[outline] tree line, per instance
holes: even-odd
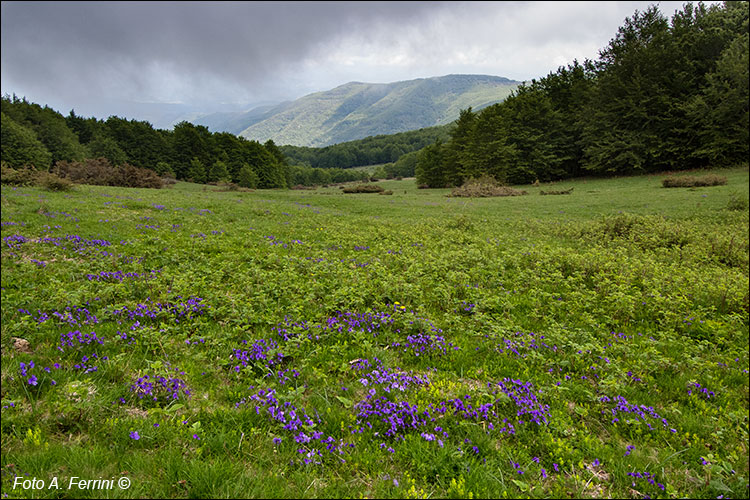
[[[285,145],[280,147],[285,156],[294,164],[310,166],[316,168],[348,168],[381,164],[394,163],[405,154],[419,150],[437,140],[448,140],[449,125],[444,125],[388,135],[378,135],[319,148]]]
[[[437,141],[419,151],[415,168],[418,183],[430,187],[460,186],[466,179],[490,176],[503,183],[516,184],[555,180],[585,175],[626,175],[717,166],[730,166],[748,161],[748,2],[727,2],[722,5],[685,4],[669,21],[655,5],[627,19],[596,61],[576,62],[520,87],[506,100],[475,113],[470,108],[462,111],[445,141]]]
[[[147,121],[129,120],[114,116],[104,120],[78,116],[73,109],[66,117],[51,108],[6,95],[1,99],[2,125],[2,163],[11,168],[32,166],[40,170],[47,170],[61,162],[78,162],[104,158],[114,167],[128,165],[151,170],[162,176],[202,183],[226,181],[252,188],[282,188],[318,183],[343,182],[367,178],[366,173],[337,169],[326,171],[306,166],[292,166],[280,149],[270,140],[263,144],[224,132],[211,133],[206,127],[184,121],[174,126],[173,130],[156,129]]]

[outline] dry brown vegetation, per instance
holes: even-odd
[[[713,174],[707,174],[709,175],[697,176],[668,177],[662,180],[662,186],[666,188],[677,187],[701,187],[723,185],[727,185],[727,177]]]
[[[513,188],[499,184],[494,178],[485,176],[477,179],[469,179],[460,187],[454,188],[448,196],[453,197],[489,197],[512,196],[527,195],[526,191]]]

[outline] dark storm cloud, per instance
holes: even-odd
[[[440,8],[440,4],[417,2],[249,2],[2,2],[2,73],[4,92],[14,86],[36,90],[53,89],[62,95],[67,93],[74,97],[109,92],[129,98],[168,99],[165,93],[174,92],[174,99],[197,98],[216,99],[221,91],[245,89],[252,96],[252,86],[261,86],[266,93],[271,89],[261,83],[277,71],[287,71],[321,45],[335,39],[343,32],[366,29],[368,25],[386,20],[390,23],[407,23],[418,18],[427,10]]]

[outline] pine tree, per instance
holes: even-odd
[[[239,172],[238,179],[238,184],[242,187],[254,189],[258,187],[258,176],[249,164],[245,164]]]
[[[197,158],[193,158],[190,162],[190,166],[187,174],[187,178],[196,183],[206,183],[206,175],[205,168],[202,162]]]
[[[206,177],[208,182],[227,181],[229,180],[229,175],[225,161],[217,160],[210,167]]]

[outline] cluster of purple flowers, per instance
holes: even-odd
[[[457,310],[455,311],[464,314],[472,314],[474,309],[476,306],[476,304],[467,302],[466,301],[462,301],[462,306]]]
[[[327,318],[318,324],[308,325],[306,321],[294,322],[287,317],[273,329],[285,342],[305,333],[310,340],[317,339],[318,335],[314,335],[310,330],[315,329],[323,333],[351,333],[357,331],[371,333],[376,337],[383,327],[393,323],[393,317],[387,313],[365,312],[367,313],[339,312],[335,315]]]
[[[641,479],[646,479],[649,484],[657,486],[663,491],[665,491],[665,486],[661,483],[656,482],[656,476],[648,472],[629,472],[626,474],[634,478]],[[636,481],[632,481],[632,487],[635,488],[636,486]]]
[[[115,309],[110,313],[114,316],[121,316],[126,318],[131,321],[148,318],[153,319],[158,319],[161,314],[167,314],[175,317],[175,321],[178,323],[180,318],[191,318],[203,314],[208,306],[200,303],[204,300],[198,297],[191,297],[184,302],[152,303],[149,298],[146,303],[138,303],[133,310],[125,306],[120,309]],[[176,300],[183,297],[177,296]]]
[[[641,419],[647,425],[650,430],[654,430],[651,424],[647,419],[647,416],[653,419],[660,420],[664,428],[669,428],[670,432],[677,433],[676,429],[670,428],[666,419],[661,417],[655,412],[654,408],[643,405],[631,404],[623,397],[618,395],[614,399],[615,406],[608,411],[612,416],[612,423],[619,422],[618,414],[625,413],[636,415],[636,419]],[[606,396],[600,396],[600,402],[610,402],[613,400]],[[602,410],[601,413],[606,414],[608,410]]]
[[[67,235],[63,237],[47,237],[38,239],[40,243],[50,243],[56,246],[60,246],[67,242],[71,242],[76,249],[81,249],[89,247],[108,247],[112,245],[109,241],[101,239],[94,239],[88,240],[83,238],[78,235]]]
[[[96,354],[98,353],[94,353],[90,355],[83,355],[80,362],[74,365],[74,368],[78,370],[82,370],[84,374],[98,371],[98,366],[88,363],[99,359],[102,361],[107,361],[109,357],[105,356],[100,357]]]
[[[131,385],[130,390],[136,394],[141,400],[148,396],[152,401],[159,403],[167,403],[178,399],[182,396],[189,398],[191,393],[183,379],[176,377],[166,377],[159,375],[149,375],[147,374],[138,378],[135,383]],[[184,371],[178,373],[184,375]]]
[[[539,350],[543,348],[548,349],[557,353],[557,345],[549,346],[544,340],[544,335],[538,335],[532,332],[525,333],[523,332],[515,332],[515,338],[510,339],[502,338],[499,343],[495,346],[495,350],[501,354],[505,353],[509,354],[511,353],[518,357],[523,358],[527,356],[526,352],[532,350]]]
[[[260,339],[253,342],[248,349],[234,349],[231,357],[233,361],[239,363],[233,367],[235,372],[239,372],[243,368],[254,361],[260,362],[263,365],[271,367],[280,362],[284,356],[281,352],[277,352],[269,357],[270,351],[278,349],[279,344],[272,339],[268,340],[264,339]],[[242,342],[247,345],[248,341],[246,340]]]
[[[415,356],[419,356],[425,354],[432,354],[443,355],[447,354],[447,347],[450,347],[458,351],[458,347],[453,345],[451,342],[446,343],[445,338],[441,335],[424,332],[419,332],[412,335],[407,335],[405,342],[395,342],[390,345],[393,347],[402,348],[405,353],[409,352]]]
[[[95,332],[91,332],[90,334],[85,334],[77,330],[61,334],[60,339],[60,346],[58,346],[58,350],[63,351],[65,347],[79,348],[85,345],[91,345],[92,343],[103,344],[103,340],[97,336]]]
[[[278,240],[275,236],[269,235],[268,236],[264,236],[262,237],[269,240],[269,244],[273,246],[281,246],[284,248],[288,248],[288,244],[279,239]]]
[[[60,322],[65,323],[71,326],[97,324],[100,320],[85,307],[77,307],[75,308],[67,307],[63,312],[55,311],[48,313],[38,310],[37,315],[34,319],[38,324],[42,324],[52,317],[57,318]],[[23,314],[32,315],[28,310],[22,309],[18,309],[18,312]]]
[[[688,395],[693,395],[693,389],[694,387],[697,394],[703,394],[708,400],[715,396],[715,392],[703,387],[697,382],[692,382],[694,383],[688,384],[688,390],[687,388]]]
[[[516,428],[507,417],[503,418],[497,412],[501,398],[475,407],[470,401],[470,395],[430,405],[420,412],[418,405],[413,405],[406,401],[392,401],[384,397],[375,398],[373,394],[355,405],[357,413],[357,424],[375,430],[378,434],[382,431],[385,436],[402,440],[407,432],[428,428],[439,418],[448,414],[468,420],[487,423],[488,432],[495,430],[501,433],[516,434]],[[550,406],[541,404],[537,399],[531,383],[523,383],[519,380],[503,379],[491,394],[495,395],[501,392],[510,398],[515,403],[518,426],[526,423],[522,417],[541,425],[546,424]],[[421,431],[420,435],[431,442],[432,432]],[[443,438],[448,438],[449,434],[437,426],[434,431],[442,433]],[[502,421],[503,427],[496,429],[495,424]],[[361,432],[360,429],[351,432]]]
[[[36,366],[33,360],[31,360],[27,363],[21,362],[19,364],[19,372],[21,377],[25,379],[27,384],[33,386],[37,386],[39,382],[38,376],[30,372],[36,371]],[[47,367],[41,369],[47,373],[51,373],[52,369],[58,370],[60,367],[59,363],[55,363],[52,367],[53,368]],[[56,385],[56,381],[52,379],[50,381],[50,385]]]
[[[427,376],[414,375],[413,372],[406,373],[402,372],[398,369],[394,370],[390,370],[382,365],[382,363],[379,359],[375,358],[375,366],[371,365],[368,359],[358,359],[352,364],[352,368],[359,372],[359,381],[364,387],[371,387],[367,400],[375,396],[376,391],[373,386],[381,386],[382,390],[389,394],[393,390],[404,392],[411,386],[428,386],[430,382]]]
[[[420,412],[417,404],[412,405],[407,401],[391,401],[384,397],[363,400],[355,405],[357,413],[357,424],[377,431],[378,435],[383,432],[385,436],[397,439],[403,439],[405,434],[411,430],[417,430],[426,426],[434,419],[427,410]],[[352,433],[361,431],[354,430]]]
[[[343,457],[345,448],[354,446],[332,436],[324,437],[324,432],[312,430],[316,425],[323,423],[320,417],[315,411],[315,417],[310,416],[304,408],[300,409],[290,402],[280,402],[276,397],[276,392],[272,389],[260,389],[254,394],[250,396],[249,400],[255,403],[254,411],[259,415],[264,414],[272,421],[280,425],[285,431],[289,432],[296,443],[305,446],[297,450],[302,457],[299,463],[310,464],[322,464],[323,451],[335,457],[342,462],[346,462]],[[248,399],[244,398],[236,404],[237,409],[248,403]],[[277,445],[283,441],[277,437],[272,440]]]
[[[2,239],[9,248],[13,249],[27,242],[28,240],[27,238],[18,234],[14,234],[16,235],[7,236]]]
[[[156,275],[162,271],[160,270],[156,270],[141,274],[134,272],[127,272],[123,273],[122,271],[111,272],[103,271],[97,274],[86,274],[86,278],[90,281],[100,281],[115,282],[113,281],[121,282],[127,279],[138,278],[142,277],[148,279],[156,278]]]
[[[28,371],[34,368],[35,364],[33,360],[28,363],[20,362],[19,370],[21,377],[25,378],[28,374]],[[38,381],[37,377],[35,375],[31,375],[27,380],[28,385],[37,385]]]

